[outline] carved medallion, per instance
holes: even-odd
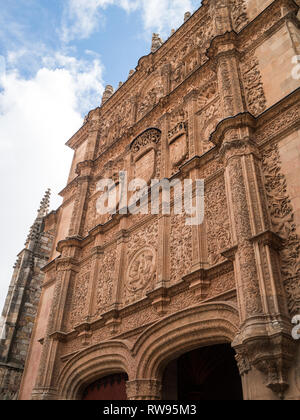
[[[156,271],[156,256],[154,250],[149,247],[145,247],[140,250],[136,253],[132,257],[128,267],[127,278],[127,288],[131,293],[135,293],[138,291],[143,289],[154,279]]]

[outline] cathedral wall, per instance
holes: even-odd
[[[256,54],[258,58],[267,102],[267,107],[270,107],[299,87],[299,81],[292,77],[292,72],[294,65],[292,61],[296,54],[289,31],[285,24],[279,31],[275,33],[256,49]]]
[[[25,382],[21,386],[21,392],[19,396],[19,400],[27,400],[31,399],[31,394],[34,386],[38,371],[41,356],[43,347],[39,340],[43,340],[45,337],[48,320],[51,308],[51,306],[54,290],[55,285],[53,284],[43,290],[40,301],[39,305],[39,309],[36,321],[31,340],[31,344],[29,350],[27,360],[27,368],[25,369],[23,378],[27,377]],[[30,372],[26,373],[28,369]]]
[[[77,164],[85,160],[85,155],[87,148],[87,142],[84,142],[78,147],[74,154],[73,160],[70,173],[68,182],[71,182],[77,176],[76,171]]]
[[[61,208],[59,218],[58,228],[52,251],[51,259],[52,259],[56,258],[59,254],[56,250],[57,244],[68,236],[68,233],[72,217],[72,214],[74,206],[74,202],[72,202]]]

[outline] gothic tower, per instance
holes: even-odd
[[[48,190],[45,195],[41,203],[37,216],[28,236],[23,251],[18,255],[2,315],[1,329],[0,334],[0,399],[16,399],[18,394],[19,389],[33,327],[37,311],[44,276],[40,269],[47,263],[52,245],[53,237],[53,232],[49,231],[45,231],[45,218],[48,214],[50,195],[50,190]]]

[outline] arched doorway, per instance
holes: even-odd
[[[196,401],[243,400],[243,393],[241,380],[235,359],[235,355],[234,351],[229,344],[225,344],[201,348],[185,354],[170,363],[165,369],[163,379],[163,399],[167,400]]]
[[[98,380],[87,387],[84,391],[82,396],[82,400],[89,401],[123,401],[127,400],[126,389],[126,382],[128,381],[128,377],[126,373],[121,373],[104,377]]]

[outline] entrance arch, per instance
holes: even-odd
[[[132,350],[133,356],[138,360],[137,371],[137,379],[150,378],[161,381],[166,367],[171,361],[190,351],[203,347],[227,343],[228,344],[232,343],[239,330],[239,316],[237,308],[232,304],[225,302],[204,304],[181,311],[166,318],[160,321],[148,329],[140,336]]]
[[[81,400],[84,393],[90,385],[102,379],[110,376],[123,374],[128,376],[129,378],[133,376],[132,369],[133,364],[130,352],[125,342],[121,341],[109,341],[91,347],[82,351],[73,357],[67,362],[60,375],[58,385],[61,398],[67,400]]]
[[[243,400],[243,394],[241,378],[238,370],[234,351],[229,344],[224,344],[196,349],[183,355],[177,359],[169,363],[164,372],[162,386],[162,400],[195,401],[224,401],[229,400],[234,401]]]

